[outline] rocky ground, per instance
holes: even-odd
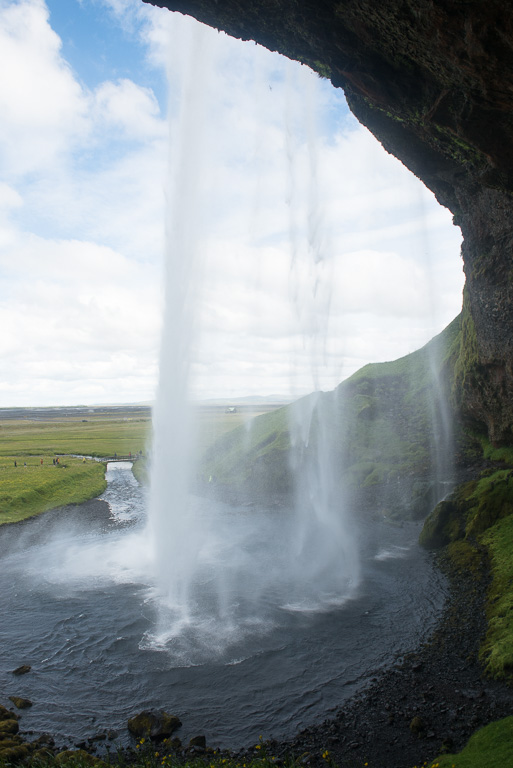
[[[434,636],[419,650],[398,661],[394,666],[377,677],[366,690],[349,702],[332,718],[317,726],[308,728],[287,744],[270,744],[271,754],[282,755],[291,752],[304,756],[304,763],[318,764],[325,761],[321,755],[329,750],[327,758],[340,766],[363,766],[368,764],[369,768],[411,768],[442,753],[459,751],[474,731],[487,723],[513,714],[513,689],[485,678],[478,657],[479,642],[486,629],[484,606],[488,579],[485,572],[476,584],[475,574],[456,572],[441,558],[441,567],[447,571],[451,585],[451,595]]]

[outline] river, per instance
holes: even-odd
[[[217,747],[249,746],[261,737],[282,739],[291,736],[304,727],[323,720],[355,692],[362,689],[379,670],[419,644],[433,628],[446,596],[445,580],[434,567],[431,556],[417,546],[419,523],[393,525],[375,517],[360,525],[361,581],[354,595],[344,603],[319,612],[284,611],[281,622],[240,640],[217,654],[199,660],[149,642],[156,623],[156,610],[144,565],[145,492],[134,479],[130,464],[112,463],[107,472],[108,487],[101,500],[50,512],[19,524],[0,527],[0,609],[2,613],[2,659],[0,683],[3,694],[28,697],[34,705],[21,713],[20,730],[54,734],[59,744],[72,744],[106,730],[115,731],[117,743],[128,744],[127,719],[144,708],[163,708],[182,719],[181,739],[205,733],[209,745]],[[11,671],[23,664],[31,665],[31,672],[18,678]],[[217,514],[233,515],[238,511],[216,503]],[[246,507],[240,514],[265,515],[270,511]],[[209,505],[215,502],[200,499],[198,504]]]

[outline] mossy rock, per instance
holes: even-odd
[[[478,581],[482,579],[486,566],[486,554],[474,544],[462,539],[455,542],[451,542],[448,547],[448,553],[452,565],[459,573],[472,573],[473,577]]]
[[[439,503],[428,517],[425,522],[419,538],[419,543],[424,547],[428,549],[438,549],[464,536],[464,528],[461,521],[460,510],[458,504],[450,500],[446,500]]]
[[[93,766],[96,768],[107,768],[107,763],[83,750],[79,749],[80,750],[66,750],[57,754],[54,759],[55,764],[60,765],[83,766]]]
[[[9,738],[1,739],[0,742],[0,750],[6,749],[20,745],[22,741],[20,737],[15,735]]]
[[[409,727],[411,733],[416,736],[420,737],[426,732],[426,727],[424,722],[421,717],[415,716],[411,721]]]
[[[6,720],[17,719],[16,715],[12,712],[2,705],[0,705],[0,722]]]
[[[28,708],[32,706],[32,701],[28,699],[16,696],[10,696],[9,699],[14,704],[16,708],[20,709],[24,709]]]
[[[164,711],[150,711],[146,710],[128,720],[128,729],[135,738],[148,737],[154,741],[161,741],[172,735],[182,724],[178,717],[171,715]]]
[[[19,727],[18,720],[10,713],[12,717],[0,721],[0,738],[5,737],[6,734],[15,734],[19,732]]]
[[[17,744],[6,748],[0,749],[0,764],[17,763],[21,762],[29,756],[30,752],[28,746],[21,744]]]

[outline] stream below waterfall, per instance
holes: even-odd
[[[356,592],[344,603],[319,611],[283,610],[280,620],[237,639],[220,653],[199,660],[169,646],[149,643],[157,613],[140,550],[144,545],[141,534],[145,521],[146,496],[127,464],[111,463],[107,473],[108,486],[101,500],[50,512],[20,524],[0,527],[0,609],[2,613],[2,659],[0,685],[5,698],[13,694],[31,699],[34,705],[21,713],[20,730],[51,733],[59,742],[72,744],[106,730],[117,731],[119,744],[128,744],[127,719],[145,708],[161,708],[179,716],[184,725],[178,734],[183,740],[204,733],[210,746],[225,747],[249,746],[262,737],[282,739],[328,716],[384,667],[419,644],[433,628],[446,596],[446,582],[434,567],[431,556],[417,546],[419,523],[393,525],[369,516],[358,526],[362,576]],[[259,516],[280,515],[280,509],[246,508],[239,510],[202,498],[196,503],[215,506],[217,516],[243,514],[258,522]],[[14,677],[11,670],[28,663],[33,669],[22,677]]]

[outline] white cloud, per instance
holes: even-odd
[[[166,137],[167,127],[163,122],[160,115],[158,102],[150,89],[140,87],[128,79],[122,79],[116,83],[110,82],[102,83],[95,93],[95,105],[99,113],[100,130],[120,130],[127,139],[139,139],[146,142],[156,137],[161,138]],[[101,125],[103,120],[106,125]]]
[[[0,173],[0,268],[3,278],[0,300],[0,351],[4,374],[0,387],[0,405],[148,400],[155,390],[162,305],[166,173],[181,180],[175,195],[181,206],[167,224],[189,227],[200,255],[192,270],[199,296],[199,337],[192,349],[196,391],[203,396],[310,390],[315,383],[328,388],[367,361],[398,357],[425,342],[458,312],[462,283],[458,232],[433,197],[347,113],[341,94],[303,68],[257,47],[199,27],[192,20],[130,0],[102,0],[125,27],[145,42],[148,59],[171,72],[169,130],[149,85],[116,76],[89,92],[69,67],[42,0],[0,1],[0,66],[11,75],[0,82]],[[180,93],[196,103],[192,116],[181,112]],[[185,56],[192,45],[192,63]]]
[[[0,342],[0,354],[4,368],[4,389],[11,397],[10,404],[38,402],[29,397],[31,381],[37,388],[37,382],[53,382],[55,392],[47,391],[46,400],[55,404],[74,402],[70,397],[93,381],[103,381],[103,400],[106,393],[117,401],[116,393],[124,391],[127,375],[131,377],[132,385],[146,397],[151,397],[155,383],[157,346],[161,315],[157,281],[145,268],[106,247],[81,241],[51,241],[30,236],[19,240],[8,256],[16,253],[16,264],[4,253],[0,263],[4,276],[4,297],[0,303],[0,322],[4,330]]]
[[[4,0],[0,3],[0,70],[6,75],[0,79],[0,154],[3,170],[15,177],[51,168],[63,153],[68,153],[87,137],[89,129],[87,96],[74,78],[70,68],[60,55],[61,41],[48,24],[48,11],[43,0],[25,0],[15,3]]]

